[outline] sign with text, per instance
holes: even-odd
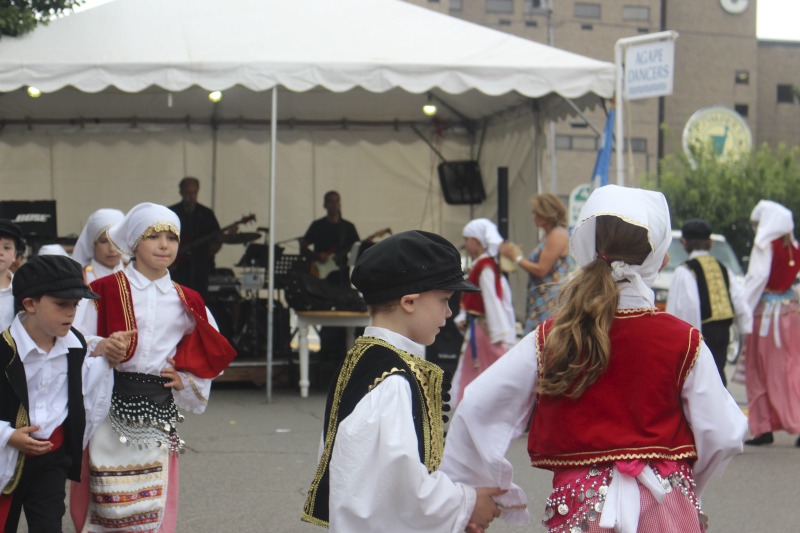
[[[592,191],[592,184],[583,184],[573,188],[569,195],[568,206],[568,227],[570,234],[578,222],[581,210],[585,204]]]
[[[627,46],[625,53],[625,84],[624,93],[625,99],[630,100],[669,95],[672,93],[674,68],[674,40],[665,40]]]

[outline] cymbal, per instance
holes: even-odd
[[[261,236],[261,234],[257,232],[249,232],[245,233],[224,234],[222,237],[222,242],[226,244],[243,244],[259,239]]]

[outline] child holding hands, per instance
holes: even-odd
[[[444,448],[442,408],[443,370],[424,360],[425,346],[431,344],[451,313],[448,302],[454,291],[479,292],[479,288],[464,279],[458,250],[441,236],[421,231],[408,231],[391,236],[368,249],[358,258],[351,280],[363,295],[373,321],[346,356],[327,401],[320,462],[306,500],[302,520],[330,528],[331,532],[442,532],[482,531],[499,512],[491,497],[501,494],[499,488],[473,488],[453,481],[437,470]]]
[[[61,256],[40,256],[32,259],[20,267],[14,278],[13,291],[16,307],[22,310],[3,333],[0,342],[0,366],[5,370],[0,377],[0,506],[0,523],[5,531],[16,531],[21,512],[25,511],[29,531],[61,531],[61,521],[65,511],[65,485],[67,479],[79,481],[81,472],[82,450],[98,425],[108,414],[114,377],[111,370],[124,353],[110,346],[106,357],[88,357],[84,338],[72,325],[78,303],[82,298],[95,299],[99,297],[85,286],[80,265],[71,259]]]

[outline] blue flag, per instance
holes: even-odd
[[[613,107],[609,112],[603,134],[600,141],[600,145],[592,177],[592,185],[594,189],[608,184],[609,180],[609,171],[613,141],[613,135],[615,116],[615,110]]]

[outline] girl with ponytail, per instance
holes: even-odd
[[[452,479],[478,486],[499,486],[508,491],[496,499],[507,522],[525,524],[529,518],[525,493],[511,481],[514,469],[504,456],[511,442],[523,433],[530,418],[528,450],[532,466],[553,471],[553,490],[545,505],[543,521],[549,532],[700,532],[708,520],[701,512],[700,495],[711,477],[720,476],[733,456],[741,452],[747,420],[720,380],[713,358],[697,329],[655,308],[651,285],[666,261],[671,237],[669,210],[661,193],[610,185],[594,191],[583,208],[569,244],[580,269],[563,289],[557,315],[543,323],[473,382],[451,422],[442,468]]]

